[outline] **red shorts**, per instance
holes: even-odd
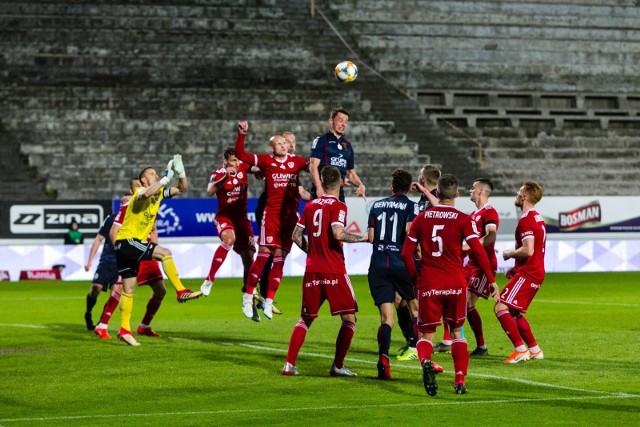
[[[137,281],[139,286],[146,285],[154,282],[159,280],[163,280],[163,275],[159,265],[159,262],[154,260],[144,260],[140,262],[137,277]]]
[[[418,326],[421,333],[434,333],[437,326],[441,325],[441,318],[454,329],[464,326],[467,306],[466,287],[453,285],[449,288],[441,289],[432,289],[424,287],[418,289],[418,304],[419,308],[418,319]]]
[[[303,280],[302,299],[301,316],[314,318],[318,317],[318,311],[325,300],[329,301],[330,309],[333,316],[337,315],[354,313],[358,311],[356,297],[347,274],[333,273],[305,273]]]
[[[523,313],[527,311],[528,307],[542,284],[534,283],[529,279],[522,275],[516,274],[505,286],[500,296],[500,302],[513,309]]]
[[[266,211],[261,225],[259,245],[272,248],[280,248],[287,252],[290,252],[293,244],[292,235],[297,223],[298,219],[297,215],[295,214],[284,217],[274,215],[270,215]]]
[[[484,274],[479,267],[467,265],[465,268],[465,275],[467,279],[467,283],[468,291],[482,298],[487,299],[489,297],[491,290],[488,279]]]
[[[217,215],[214,220],[219,236],[221,235],[223,231],[230,229],[235,233],[235,242],[233,246],[234,251],[239,254],[245,250],[248,249],[255,252],[255,241],[251,223],[247,217],[234,221],[225,216]]]

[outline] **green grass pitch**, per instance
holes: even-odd
[[[423,389],[418,362],[392,362],[393,381],[376,380],[378,314],[370,298],[366,277],[352,276],[360,307],[354,340],[346,364],[359,375],[355,378],[329,378],[339,320],[330,316],[326,305],[310,330],[297,363],[300,377],[282,377],[281,372],[291,331],[299,315],[301,278],[284,278],[275,302],[285,314],[255,324],[241,315],[240,280],[221,279],[215,283],[212,296],[178,305],[172,286],[152,326],[163,335],[159,338],[139,337],[141,347],[128,347],[115,339],[120,317],[116,311],[109,327],[113,340],[104,342],[84,328],[83,315],[88,282],[0,282],[0,426],[173,425],[364,425],[368,426],[443,425],[511,426],[516,425],[637,425],[640,421],[640,321],[640,273],[590,273],[586,274],[549,274],[527,315],[546,358],[508,366],[500,363],[513,349],[493,315],[491,302],[479,301],[490,356],[469,361],[468,395],[454,395],[451,354],[436,354],[433,358],[447,370],[438,377],[439,395],[429,398]],[[150,292],[146,286],[136,291],[132,322],[134,329],[141,318]],[[398,327],[393,331],[392,354],[404,343]],[[93,313],[96,321],[107,296],[103,292]],[[466,329],[470,350],[476,345],[468,325]],[[186,285],[197,289],[201,281],[185,280]]]

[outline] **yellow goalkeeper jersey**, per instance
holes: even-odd
[[[161,202],[165,197],[165,192],[169,192],[169,188],[166,189],[162,187],[151,197],[138,199],[138,194],[146,192],[146,188],[141,187],[136,189],[127,207],[123,221],[117,235],[116,240],[135,238],[143,241],[147,240],[154,226]]]

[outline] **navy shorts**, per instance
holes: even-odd
[[[117,240],[114,248],[116,253],[117,265],[119,274],[125,279],[129,278],[136,277],[138,273],[140,261],[145,260],[151,260],[154,249],[157,245],[156,243],[134,239],[124,239],[122,240]]]
[[[394,269],[370,269],[368,275],[368,279],[370,291],[376,306],[379,306],[384,303],[394,303],[396,291],[404,300],[409,301],[416,298],[413,285],[406,270],[402,268]]]
[[[106,292],[110,288],[117,283],[119,275],[116,260],[115,259],[111,260],[104,260],[99,263],[96,269],[94,274],[92,283],[96,283],[102,285],[102,291]]]

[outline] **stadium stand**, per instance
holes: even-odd
[[[354,114],[349,136],[380,168],[369,168],[360,163],[359,171],[366,183],[374,169],[387,178],[394,165],[405,165],[415,170],[429,157],[417,154],[417,147],[389,121],[377,118],[359,90],[341,84],[332,78],[333,64],[342,57],[339,51],[328,55],[311,50],[319,44],[307,43],[319,29],[319,22],[310,18],[307,1],[271,2],[222,0],[204,4],[197,1],[111,3],[103,0],[86,4],[73,1],[2,3],[0,7],[4,74],[9,84],[0,88],[5,139],[20,141],[13,150],[28,157],[28,165],[47,176],[61,199],[113,198],[124,192],[128,178],[136,175],[143,165],[159,167],[174,151],[183,153],[191,180],[190,197],[205,197],[208,173],[220,164],[222,148],[235,142],[235,122],[246,117],[253,123],[248,147],[256,152],[267,151],[266,139],[272,134],[289,128],[297,134],[299,154],[307,155],[312,138],[326,130],[329,109],[340,104]],[[387,194],[388,185],[377,189],[372,176],[369,194]],[[253,183],[250,194],[256,196],[263,184]],[[327,51],[336,45],[326,42]],[[315,25],[304,27],[305,19]]]
[[[327,115],[332,106],[342,105],[353,113],[349,136],[357,146],[357,168],[371,196],[387,194],[389,173],[400,164],[415,173],[428,160],[461,177],[463,186],[482,174],[498,181],[498,194],[512,194],[524,177],[541,180],[549,195],[630,194],[639,190],[640,95],[632,91],[639,86],[640,11],[631,0],[552,1],[434,1],[348,0],[316,3],[360,56],[360,76],[355,84],[343,85],[332,78],[333,65],[344,59],[354,59],[318,13],[311,17],[307,0],[134,1],[125,3],[32,0],[0,3],[0,70],[6,83],[0,87],[2,157],[0,167],[19,176],[10,197],[30,199],[57,196],[62,199],[113,198],[124,192],[127,179],[147,164],[160,168],[171,153],[182,152],[192,181],[190,197],[204,197],[208,172],[219,163],[222,148],[234,142],[234,122],[247,117],[253,124],[248,148],[263,153],[268,135],[290,128],[298,135],[298,152],[305,155],[314,136],[326,130]],[[595,179],[590,189],[578,189],[578,184],[586,172]],[[363,60],[381,72],[388,85],[362,64]],[[261,184],[253,183],[251,193],[256,196]],[[33,193],[19,190],[33,182]]]
[[[638,169],[640,129],[638,55],[640,51],[640,12],[636,2],[611,0],[565,1],[434,1],[428,3],[410,0],[405,2],[367,1],[332,3],[343,27],[349,27],[360,49],[365,50],[385,77],[407,91],[420,105],[421,110],[454,141],[473,150],[484,174],[500,180],[502,192],[511,193],[528,177],[540,180],[550,195],[613,194],[634,194],[640,190]],[[584,176],[591,176],[589,188],[584,188]],[[430,152],[432,159],[439,161],[438,152]]]

